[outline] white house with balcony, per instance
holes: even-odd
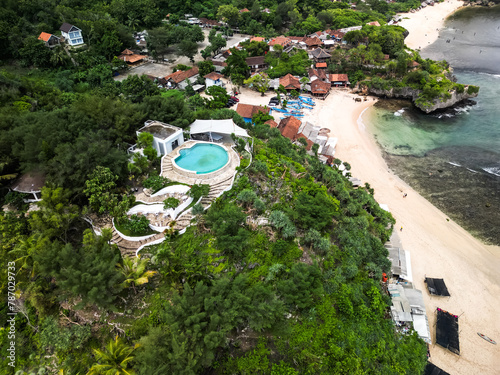
[[[182,129],[174,126],[157,121],[151,120],[147,120],[144,127],[136,131],[137,136],[143,132],[147,132],[153,135],[153,146],[156,150],[159,156],[168,154],[176,148],[184,143],[184,138]]]
[[[67,43],[71,46],[75,46],[79,45],[84,44],[84,43],[81,30],[77,27],[68,23],[63,23],[60,28],[62,36],[64,37]]]

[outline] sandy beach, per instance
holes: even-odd
[[[404,247],[411,255],[414,284],[423,291],[433,344],[430,349],[432,362],[451,374],[498,374],[500,366],[500,347],[489,343],[479,337],[478,331],[500,342],[500,325],[498,321],[500,306],[500,247],[486,246],[471,235],[412,189],[389,170],[373,137],[359,119],[361,112],[375,103],[373,97],[365,102],[357,103],[352,99],[357,96],[343,91],[333,91],[325,101],[318,101],[312,119],[317,126],[331,128],[331,135],[339,138],[336,157],[351,163],[352,175],[371,185],[375,190],[375,197],[379,203],[386,203],[396,220],[396,228],[403,227],[403,231],[399,233]],[[461,356],[458,356],[435,344],[435,327],[437,306],[459,316]],[[430,297],[424,283],[425,276],[444,279],[452,297]],[[403,199],[403,193],[408,193],[407,197]]]
[[[361,113],[376,102],[376,98],[368,97],[367,101],[355,102],[357,96],[345,90],[333,90],[325,101],[317,100],[315,109],[305,115],[304,120],[331,130],[330,136],[338,138],[336,157],[351,164],[352,175],[371,185],[375,190],[375,197],[378,202],[387,204],[396,221],[395,228],[403,227],[403,231],[399,233],[403,248],[410,252],[414,285],[423,292],[432,340],[430,348],[431,362],[453,375],[485,374],[498,374],[500,366],[500,345],[492,345],[478,336],[479,331],[500,343],[500,325],[498,321],[500,306],[500,247],[488,246],[473,237],[410,187],[390,170],[383,159],[381,151],[374,138],[360,118]],[[459,320],[461,356],[456,355],[435,344],[436,311],[438,307],[460,316]],[[425,276],[444,279],[452,297],[431,297],[424,282]],[[244,88],[239,98],[241,103],[266,105],[273,93],[267,93],[264,97],[253,91]],[[276,122],[280,122],[279,115],[275,115]],[[403,198],[405,192],[408,196]]]
[[[463,6],[463,1],[459,0],[447,0],[442,3],[437,3],[433,6],[429,6],[414,13],[401,13],[402,21],[398,24],[407,29],[410,34],[405,40],[406,45],[413,49],[422,49],[436,41],[438,38],[439,32],[444,26],[444,22],[449,15],[453,13],[458,9]]]

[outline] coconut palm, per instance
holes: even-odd
[[[93,349],[94,354],[97,361],[90,369],[87,375],[136,375],[135,370],[127,369],[130,361],[135,357],[130,354],[138,347],[138,343],[134,348],[127,345],[116,335],[115,340],[110,341],[104,350]]]
[[[120,269],[122,273],[125,277],[125,280],[122,285],[126,287],[132,286],[135,294],[136,292],[135,286],[142,285],[148,283],[149,279],[154,276],[158,272],[150,270],[144,271],[148,263],[148,259],[142,259],[141,260],[139,256],[135,258],[123,258],[123,264],[118,264],[118,268]]]

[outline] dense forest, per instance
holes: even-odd
[[[393,230],[394,218],[379,207],[368,184],[355,189],[341,169],[350,170],[347,161],[334,160],[333,167],[320,163],[316,155],[282,137],[279,131],[263,123],[270,118],[259,113],[250,126],[234,111],[223,107],[227,95],[212,89],[207,100],[189,91],[163,90],[145,76],[131,76],[119,83],[112,75],[126,67],[115,55],[134,44],[133,32],[148,29],[156,54],[173,44],[186,56],[192,56],[192,44],[204,39],[199,27],[177,22],[186,14],[224,20],[258,35],[304,34],[322,29],[355,26],[374,20],[385,22],[393,12],[408,9],[419,1],[388,3],[376,0],[358,4],[356,13],[347,2],[314,1],[211,1],[129,0],[95,1],[65,0],[56,2],[3,0],[0,4],[0,202],[1,316],[1,374],[366,374],[421,374],[426,362],[426,345],[415,333],[402,336],[396,333],[388,313],[389,299],[379,280],[391,268],[384,245]],[[136,131],[150,118],[185,129],[196,119],[231,119],[251,134],[252,154],[244,152],[245,141],[237,139],[237,148],[243,158],[232,187],[206,210],[195,204],[192,224],[182,235],[174,230],[165,233],[167,240],[142,250],[138,258],[124,258],[106,230],[99,236],[92,230],[87,217],[113,217],[130,232],[143,230],[143,222],[123,215],[135,202],[130,189],[139,185],[157,190],[171,182],[159,178],[160,161],[146,136],[137,140]],[[352,34],[352,43],[358,38],[373,38],[373,47],[337,52],[338,66],[363,80],[364,76],[342,54],[351,53],[367,64],[382,60],[385,52],[395,57],[403,47],[402,31],[363,29],[362,34]],[[63,21],[78,25],[83,31],[85,46],[69,53],[61,47],[50,50],[36,37],[42,32],[56,33]],[[29,206],[20,194],[7,189],[20,174],[35,171],[47,176],[40,203]],[[126,149],[135,142],[143,143],[145,155],[130,161]],[[246,75],[236,69],[241,56],[235,55],[227,73]],[[203,186],[193,186],[190,194],[198,198],[208,193]],[[270,63],[288,59],[277,51],[269,54]],[[15,330],[15,362],[7,356]],[[202,61],[198,68],[209,73],[214,66]],[[280,64],[280,69],[297,69],[296,63]],[[412,77],[416,85],[423,77]],[[15,311],[15,323],[8,320]]]

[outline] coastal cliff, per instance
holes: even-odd
[[[423,91],[409,87],[393,87],[389,89],[380,89],[367,86],[364,91],[369,94],[381,97],[404,99],[410,99],[416,107],[427,113],[430,113],[436,110],[448,108],[464,100],[478,96],[479,87],[475,86],[463,86],[463,90],[457,89],[442,96],[431,99],[424,98],[422,95]]]

